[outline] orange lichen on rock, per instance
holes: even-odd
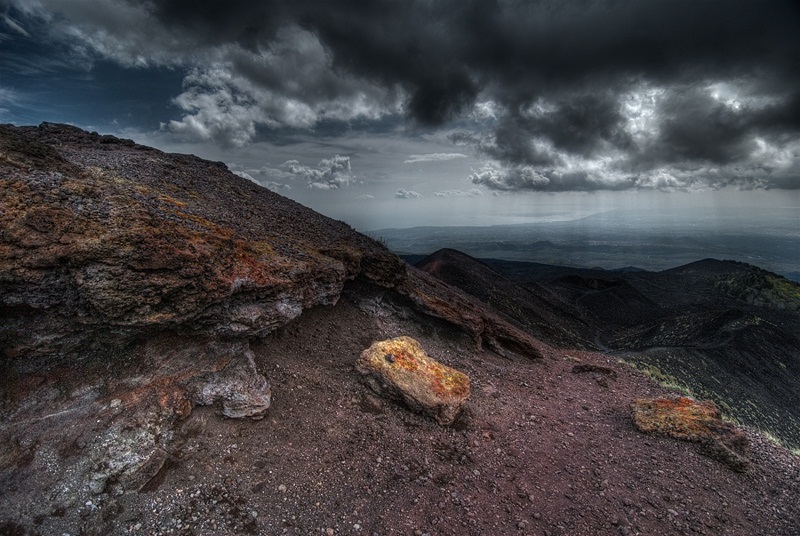
[[[409,337],[403,336],[397,338],[376,342],[362,352],[356,363],[356,370],[362,374],[368,386],[378,393],[405,402],[411,409],[422,412],[432,417],[440,424],[452,424],[471,394],[469,378],[461,372],[442,364],[427,356],[417,341]]]
[[[710,401],[697,401],[684,397],[679,397],[672,399],[661,398],[652,400],[644,399],[637,400],[632,404],[633,410],[634,422],[641,431],[650,433],[659,432],[681,439],[692,441],[698,441],[702,438],[711,436],[713,432],[707,427],[710,422],[719,420],[720,414],[715,404]]]
[[[631,404],[634,423],[639,430],[646,433],[659,433],[683,440],[702,444],[705,453],[727,465],[732,469],[741,472],[745,470],[749,464],[749,442],[745,434],[731,424],[722,421],[720,411],[712,401],[697,401],[684,396],[672,399],[663,398],[653,399],[638,399]]]

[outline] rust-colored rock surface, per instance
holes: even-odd
[[[631,405],[634,423],[639,430],[646,433],[659,433],[683,440],[702,444],[704,452],[738,472],[744,472],[749,464],[749,443],[745,434],[732,425],[721,420],[720,412],[712,401],[697,401],[684,397],[673,398],[637,399]]]
[[[469,378],[461,372],[438,362],[427,355],[416,340],[406,336],[373,343],[370,347],[362,352],[356,363],[356,369],[363,376],[366,383],[377,393],[402,401],[412,409],[430,416],[440,424],[447,425],[452,424],[470,396],[470,385]]]
[[[0,126],[0,293],[0,340],[4,357],[64,354],[104,338],[119,342],[119,337],[176,326],[216,336],[264,336],[299,315],[306,307],[337,302],[345,282],[358,277],[408,296],[421,311],[453,323],[498,351],[512,350],[538,357],[537,342],[471,298],[404,264],[384,247],[341,222],[330,219],[229,172],[224,165],[185,155],[169,154],[113,137],[89,133],[70,126],[44,123],[38,127]]]
[[[401,262],[378,244],[349,228],[230,173],[225,166],[189,156],[167,154],[108,136],[100,136],[62,125],[43,124],[39,127],[0,127],[0,229],[0,286],[3,306],[14,311],[17,320],[1,330],[6,355],[22,355],[31,351],[59,352],[106,331],[110,327],[132,329],[191,323],[194,330],[225,336],[259,336],[270,332],[312,305],[336,303],[344,282],[361,274],[390,285],[401,273]],[[24,321],[31,313],[40,317],[36,323]]]

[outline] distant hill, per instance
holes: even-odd
[[[606,212],[577,220],[480,227],[426,227],[375,230],[370,234],[380,237],[392,251],[405,255],[423,256],[443,248],[455,249],[476,258],[526,262],[591,269],[595,267],[616,270],[624,266],[653,271],[658,271],[708,258],[731,259],[756,265],[800,282],[797,272],[800,265],[800,237],[797,233],[797,212],[784,208],[771,215],[751,215],[752,219],[741,219],[729,214],[687,213],[688,219],[683,221],[675,215],[669,217],[636,210],[623,211],[618,219]]]

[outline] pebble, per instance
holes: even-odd
[[[287,491],[287,487],[283,484],[282,484],[278,486],[278,491],[282,493],[284,493]]]
[[[327,528],[325,532],[327,536],[333,536],[334,534],[334,529],[332,528]]]

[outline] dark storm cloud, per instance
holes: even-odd
[[[184,33],[194,34],[203,43],[213,45],[235,42],[246,49],[255,51],[268,49],[280,30],[287,25],[296,25],[316,35],[330,52],[336,67],[386,86],[399,86],[407,92],[406,110],[409,117],[423,125],[437,125],[453,118],[472,105],[480,87],[469,64],[454,56],[459,44],[452,40],[452,32],[458,30],[457,14],[465,8],[440,2],[354,1],[341,3],[320,1],[314,2],[238,0],[227,2],[172,0],[156,4],[156,14],[162,22]]]
[[[577,153],[590,156],[609,147],[627,150],[634,144],[624,129],[625,119],[620,112],[616,96],[607,91],[599,90],[595,93],[562,97],[558,100],[545,106],[536,104],[523,111],[502,115],[489,136],[479,136],[462,132],[453,133],[449,137],[454,143],[472,146],[482,153],[500,161],[515,165],[550,166],[563,164],[561,153]],[[537,143],[532,140],[542,140],[548,143]]]
[[[209,44],[235,42],[247,48],[263,47],[273,40],[279,28],[294,23],[315,33],[332,53],[337,66],[388,83],[400,83],[412,90],[410,111],[423,119],[448,118],[447,108],[457,110],[476,95],[478,87],[496,83],[506,102],[526,103],[542,92],[605,78],[611,80],[630,75],[670,80],[680,76],[745,74],[756,68],[787,71],[797,63],[798,8],[793,2],[734,0],[724,2],[665,1],[649,0],[578,2],[540,2],[467,0],[456,2],[427,1],[359,0],[339,3],[326,1],[235,0],[223,3],[210,0],[168,0],[155,3],[155,14],[164,23]]]
[[[175,101],[185,116],[165,126],[174,132],[241,145],[249,142],[260,128],[312,128],[320,122],[378,120],[403,111],[410,126],[425,129],[474,118],[450,139],[471,146],[496,165],[481,185],[502,189],[585,189],[686,186],[685,168],[711,178],[713,167],[727,166],[739,181],[762,173],[768,187],[774,171],[774,185],[792,184],[800,129],[798,90],[800,83],[800,9],[795,1],[590,0],[570,2],[558,0],[353,0],[349,2],[276,0],[162,0],[156,2],[109,0],[103,9],[89,9],[90,0],[13,0],[17,10],[6,15],[24,31],[24,22],[17,14],[60,12],[71,27],[63,35],[80,36],[101,54],[129,65],[157,63],[192,67],[184,92]]]
[[[481,98],[496,102],[501,114],[489,133],[465,132],[454,134],[508,169],[508,182],[484,181],[488,187],[539,188],[543,182],[527,176],[529,166],[548,177],[547,189],[612,188],[636,182],[639,173],[677,163],[694,162],[720,166],[748,162],[759,151],[756,135],[784,145],[799,135],[796,87],[800,87],[800,42],[795,34],[800,25],[797,5],[790,2],[599,1],[595,2],[432,1],[262,2],[243,0],[227,3],[174,0],[159,3],[156,14],[164,23],[213,43],[235,42],[248,49],[267,48],[281,27],[293,23],[315,35],[331,56],[335,71],[356,75],[384,87],[399,87],[406,96],[404,110],[410,121],[424,126],[439,125],[463,115]],[[631,116],[624,113],[624,96],[644,84],[663,89],[652,111],[657,115],[636,140],[631,131]],[[613,167],[629,175],[594,181],[578,178],[590,172],[564,168],[570,160],[625,154]],[[718,81],[764,80],[734,105],[711,96],[705,87]],[[746,102],[761,95],[768,103]]]
[[[669,163],[691,161],[709,162],[713,164],[723,165],[743,160],[754,150],[753,143],[749,135],[754,117],[747,109],[738,110],[717,101],[705,91],[693,88],[674,91],[662,101],[658,109],[661,118],[660,134],[657,140],[658,158]]]
[[[758,103],[759,95],[732,104],[715,99],[709,89],[696,87],[676,87],[667,92],[656,108],[659,119],[657,134],[648,145],[630,161],[634,167],[648,167],[658,164],[682,164],[693,163],[723,166],[746,162],[758,149],[758,139],[779,144],[783,141],[797,140],[800,129],[800,101],[798,92],[766,97],[767,103]]]

